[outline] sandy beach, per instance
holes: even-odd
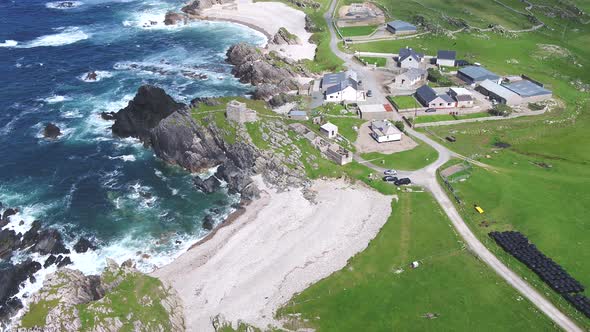
[[[268,37],[274,36],[278,31],[282,27],[286,28],[289,32],[297,36],[302,43],[299,45],[268,45],[269,50],[274,50],[285,56],[295,60],[308,59],[312,60],[314,58],[316,45],[309,43],[310,34],[305,29],[305,13],[278,2],[252,2],[252,0],[236,0],[235,4],[217,5],[203,11],[200,19],[227,21],[242,24],[262,32]]]
[[[211,319],[219,314],[227,321],[235,323],[240,320],[261,328],[278,324],[273,318],[275,312],[296,293],[345,266],[348,259],[365,248],[376,235],[391,213],[391,196],[384,196],[362,185],[353,185],[343,180],[315,181],[312,187],[317,193],[316,204],[312,204],[304,198],[299,189],[277,194],[257,180],[263,191],[262,197],[248,205],[245,212],[230,224],[220,228],[213,237],[188,251],[170,264],[155,271],[153,275],[172,285],[182,297],[188,331],[214,331]]]

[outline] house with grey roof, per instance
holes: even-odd
[[[407,47],[405,48],[401,48],[398,55],[397,62],[399,67],[404,68],[419,68],[423,65],[424,54],[416,52],[411,48]]]
[[[489,80],[498,84],[502,81],[500,76],[490,71],[483,67],[479,66],[468,66],[458,70],[457,77],[469,84],[475,84],[480,83],[486,80]]]
[[[416,26],[408,22],[403,21],[399,20],[395,20],[390,22],[387,24],[387,30],[392,33],[395,34],[410,34],[418,32]]]
[[[345,71],[336,73],[328,73],[323,76],[321,83],[321,88],[325,90],[326,89],[331,86],[339,84],[344,81],[350,78],[351,79],[358,82],[358,76],[356,72],[352,70]]]
[[[387,120],[373,120],[370,124],[371,136],[379,143],[395,141],[400,141],[402,138],[402,132],[389,121]]]
[[[425,107],[437,109],[450,108],[456,107],[456,101],[450,95],[446,94],[437,94],[436,91],[427,85],[424,85],[416,90],[415,95],[416,99]]]
[[[456,64],[456,51],[448,50],[439,50],[437,53],[436,64],[439,66],[443,66],[454,67]]]
[[[395,76],[392,81],[388,86],[389,90],[392,91],[398,89],[408,89],[413,87],[425,81],[427,77],[427,70],[420,68],[409,68],[409,69]]]

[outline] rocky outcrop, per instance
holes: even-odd
[[[277,53],[273,52],[266,54],[261,50],[252,45],[245,43],[239,43],[230,47],[226,54],[228,62],[233,65],[232,74],[236,77],[243,83],[249,83],[256,86],[254,97],[258,99],[268,99],[274,95],[298,89],[299,85],[296,79],[299,76],[308,76],[310,75],[304,67],[293,61],[287,58],[280,57]]]
[[[7,264],[2,268],[0,270],[0,330],[5,327],[10,318],[22,308],[22,302],[14,296],[19,292],[21,283],[22,284],[29,279],[34,280],[33,274],[41,269],[41,264],[30,259],[15,265],[11,264]]]
[[[168,11],[165,15],[164,24],[168,26],[168,25],[172,25],[185,24],[188,22],[188,17],[183,13],[179,13],[171,11]]]
[[[306,15],[305,18],[305,30],[310,33],[313,33],[318,32],[323,30],[317,26],[313,20],[309,15]]]
[[[148,85],[144,85],[139,88],[138,92],[132,101],[130,101],[127,107],[114,114],[115,122],[112,128],[113,133],[120,137],[135,137],[144,140],[150,136],[150,131],[154,128],[165,118],[169,116],[176,111],[184,107],[184,105],[176,102],[160,88]]]
[[[98,77],[98,75],[95,71],[91,71],[87,73],[84,79],[86,81],[96,81]]]
[[[188,4],[181,9],[186,14],[199,16],[204,9],[210,8],[214,5],[221,5],[231,3],[236,0],[193,0]]]
[[[219,189],[221,183],[220,182],[215,176],[211,176],[208,178],[203,180],[202,178],[197,176],[193,180],[195,187],[205,193],[212,193]]]
[[[62,269],[47,277],[41,290],[31,298],[31,306],[25,316],[32,315],[42,322],[39,328],[49,331],[79,331],[82,326],[80,310],[94,317],[101,317],[105,319],[94,319],[92,331],[117,331],[124,328],[139,331],[185,331],[181,305],[177,295],[171,288],[161,284],[158,280],[145,275],[126,264],[119,266],[113,261],[109,260],[107,267],[101,276],[86,276],[78,270]],[[129,304],[123,308],[114,306],[111,300],[104,297],[108,294]],[[118,290],[123,282],[129,287],[137,287],[131,293],[141,294],[142,297],[129,296],[129,290]],[[156,320],[150,319],[156,314],[164,314],[168,316],[168,320],[160,318]]]
[[[43,137],[49,139],[56,139],[60,136],[62,135],[60,128],[55,125],[56,124],[50,123],[45,126],[43,133]]]
[[[94,245],[94,243],[87,239],[82,237],[76,243],[73,247],[74,251],[78,253],[84,253],[88,251],[89,250],[94,250],[98,248]]]
[[[286,28],[282,27],[278,29],[278,32],[271,38],[270,43],[278,45],[294,45],[301,44],[301,42],[297,36],[293,34],[290,33]]]

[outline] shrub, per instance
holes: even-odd
[[[403,132],[405,127],[404,122],[402,121],[395,121],[394,124],[399,130]]]
[[[493,108],[489,110],[489,113],[496,116],[503,116],[505,117],[510,115],[513,111],[513,109],[509,106],[505,104],[496,104]]]

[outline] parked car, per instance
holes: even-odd
[[[408,178],[401,178],[394,182],[394,183],[396,186],[407,185],[411,183],[411,180]]]
[[[437,110],[433,108],[429,108],[424,111],[427,113],[437,112]]]
[[[384,173],[386,175],[390,175],[392,176],[397,175],[397,171],[392,169],[387,169],[389,170],[385,170]]]
[[[367,90],[367,94],[366,92],[367,97],[372,97],[372,90]]]
[[[398,178],[393,176],[384,176],[383,179],[383,181],[390,183],[394,183],[395,184],[398,180]]]
[[[456,137],[454,136],[449,136],[445,137],[446,140],[450,142],[454,142],[456,141]]]

